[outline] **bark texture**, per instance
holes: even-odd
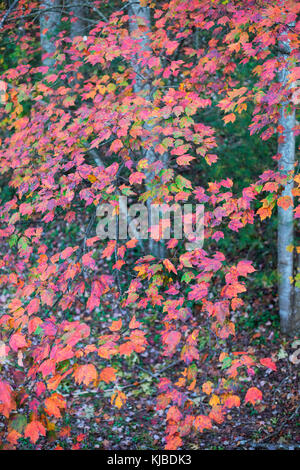
[[[132,60],[132,66],[136,75],[134,87],[134,92],[141,95],[146,101],[151,102],[151,95],[153,91],[151,85],[151,71],[142,64],[142,59],[151,53],[149,36],[150,32],[150,9],[146,6],[142,6],[139,0],[129,0],[129,29],[132,34],[140,27],[138,26],[142,24],[144,28],[144,32],[139,37],[140,52],[135,55]],[[149,238],[149,252],[154,256],[162,258],[165,256],[165,248],[164,241],[156,242],[151,238]],[[150,146],[144,150],[143,158],[147,159],[149,164],[153,163],[157,158],[154,149]],[[151,135],[152,131],[152,127],[146,123],[143,126],[147,135]],[[146,181],[151,181],[154,175],[149,171],[146,175]],[[151,198],[147,200],[148,213],[151,214]],[[167,161],[167,155],[162,155],[161,160],[165,165]],[[150,190],[151,186],[146,184],[147,189]]]
[[[278,263],[279,285],[279,307],[281,326],[283,333],[292,333],[299,322],[299,292],[296,292],[291,281],[294,276],[294,256],[293,251],[288,249],[288,247],[294,246],[294,228],[293,207],[290,207],[286,210],[278,206]],[[283,130],[282,134],[284,141],[279,141],[278,148],[278,152],[281,156],[279,163],[279,170],[286,175],[291,175],[294,169],[295,159],[295,138],[293,130],[295,126],[295,111],[289,111],[290,104],[288,100],[281,104],[279,123]],[[280,58],[286,65],[279,73],[279,81],[282,87],[286,87],[288,83],[289,73],[288,60],[291,50],[290,45],[288,40],[281,39],[279,42],[280,54]],[[283,191],[282,196],[289,196],[293,201],[293,178],[290,178],[287,183]]]
[[[70,13],[72,13],[71,17],[70,34],[70,35],[72,39],[75,37],[79,36],[83,36],[85,32],[85,23],[84,19],[85,15],[85,7],[81,1],[77,0],[67,0],[67,6]]]
[[[54,60],[52,56],[56,50],[55,46],[56,36],[57,33],[61,15],[61,8],[59,0],[42,0],[40,8],[40,39],[42,51],[42,58],[43,65],[50,67],[54,65]],[[43,57],[44,54],[50,55],[47,57]]]

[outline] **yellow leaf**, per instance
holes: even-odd
[[[91,175],[87,175],[89,176],[87,177],[90,182],[93,183],[98,180],[97,179],[93,174],[89,174]]]
[[[220,404],[220,400],[218,396],[214,394],[213,394],[210,400],[209,401],[210,406],[214,407],[215,406]]]
[[[114,393],[111,398],[111,404],[115,405],[119,410],[126,402],[126,396],[123,392],[119,391],[118,391]]]
[[[210,395],[212,391],[213,387],[213,383],[209,381],[207,382],[206,382],[202,385],[202,389],[205,394]]]

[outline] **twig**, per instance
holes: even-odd
[[[0,22],[0,28],[1,30],[7,18],[17,5],[18,4],[18,0],[14,0],[14,1],[8,9],[4,15]]]

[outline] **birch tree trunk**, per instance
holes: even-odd
[[[295,312],[294,308],[296,304],[293,285],[291,282],[294,276],[293,250],[288,250],[288,246],[294,246],[294,230],[293,207],[290,207],[286,210],[278,206],[278,263],[279,285],[279,309],[282,333],[291,333],[293,329]],[[279,163],[279,170],[285,175],[291,174],[294,170],[295,158],[295,138],[293,130],[295,123],[295,111],[290,112],[289,108],[289,100],[281,103],[279,124],[283,130],[282,134],[284,141],[279,141],[278,148],[278,152],[281,156]],[[280,52],[280,58],[287,64],[289,55],[291,51],[289,40],[280,38],[279,44]],[[289,67],[286,65],[279,73],[279,81],[282,87],[286,87],[288,83],[289,73]],[[287,183],[282,193],[282,196],[289,196],[293,201],[293,196],[292,192],[293,186],[293,178],[290,178]]]
[[[43,65],[50,67],[54,65],[54,60],[52,56],[56,50],[55,46],[56,36],[61,15],[60,2],[59,0],[42,0],[40,8],[40,40],[42,49],[42,59]],[[47,57],[43,57],[44,54],[50,55]]]
[[[70,26],[70,35],[72,39],[77,36],[83,36],[85,31],[85,21],[84,23],[85,8],[83,4],[78,0],[67,0],[67,6],[70,13],[74,13],[71,16],[71,21],[72,19]]]
[[[132,60],[132,66],[136,74],[135,83],[133,89],[136,94],[141,94],[145,100],[151,102],[151,71],[146,67],[142,65],[141,60],[143,56],[151,52],[149,35],[150,33],[150,9],[146,6],[142,6],[139,0],[129,0],[129,29],[132,34],[138,29],[138,25],[142,23],[144,27],[144,32],[140,37],[140,54],[137,54]],[[149,252],[156,257],[164,257],[165,252],[164,241],[156,242],[151,238],[149,238]],[[143,158],[147,159],[149,164],[153,163],[156,159],[156,155],[154,150],[151,146],[150,148],[145,148]],[[151,134],[152,130],[151,126],[145,123],[143,127],[147,133]],[[146,175],[146,181],[150,181],[154,177],[154,173],[148,172]],[[151,214],[151,198],[147,200],[148,213]],[[164,155],[161,159],[166,163],[166,156]],[[150,185],[148,185],[146,189],[150,189]]]
[[[295,286],[294,299],[293,313],[292,324],[292,333],[295,332],[300,332],[300,287]],[[300,274],[300,254],[298,254],[297,257],[297,271],[298,277]],[[299,284],[299,279],[298,282]]]

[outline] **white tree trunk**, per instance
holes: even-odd
[[[279,285],[279,307],[281,326],[283,333],[290,333],[293,327],[294,303],[294,290],[291,281],[294,275],[293,251],[287,248],[294,245],[294,230],[293,207],[290,207],[286,210],[278,206],[278,263]],[[279,124],[283,129],[284,142],[279,142],[278,147],[278,152],[281,156],[279,163],[279,170],[286,175],[290,173],[294,170],[295,156],[295,138],[293,130],[295,123],[295,112],[288,113],[289,101],[281,103]],[[290,45],[288,40],[279,40],[280,58],[287,63],[288,57],[291,51]],[[289,74],[289,68],[287,64],[279,73],[279,81],[283,88],[287,86]],[[287,183],[282,193],[282,196],[289,196],[293,201],[293,196],[292,192],[293,186],[293,179],[291,178]]]
[[[42,50],[42,55],[47,54],[51,55],[50,57],[46,57],[42,59],[43,65],[50,67],[54,65],[54,60],[52,56],[56,50],[55,46],[56,36],[61,15],[60,2],[59,0],[42,0],[40,10],[40,39]]]
[[[300,332],[300,287],[295,287],[294,296],[294,300],[292,324],[292,333],[295,332]],[[296,274],[300,275],[300,254],[298,254],[297,257],[297,272]],[[299,284],[299,279],[298,282]]]
[[[74,14],[69,18],[77,21],[71,21],[70,26],[70,35],[72,39],[75,37],[79,36],[83,36],[85,31],[84,17],[85,15],[85,7],[81,1],[77,0],[67,0],[67,6],[70,13],[72,12]]]
[[[151,102],[151,71],[140,63],[144,53],[151,51],[149,35],[150,33],[150,9],[146,6],[141,6],[140,0],[129,0],[129,29],[132,34],[138,29],[138,25],[142,23],[144,27],[144,33],[139,37],[140,53],[135,56],[132,60],[132,65],[136,75],[134,87],[134,92],[141,95],[147,101]],[[149,240],[149,250],[152,255],[163,258],[165,254],[165,250],[164,241],[156,242],[151,238]],[[147,160],[149,164],[153,163],[157,158],[154,149],[151,147],[145,149],[143,156]],[[152,130],[151,126],[146,123],[143,126],[146,132],[151,134]],[[154,177],[153,173],[149,172],[146,175],[146,181],[150,181]],[[147,204],[149,215],[151,212],[151,200],[149,197]],[[163,155],[161,159],[166,165],[167,159],[167,155]],[[150,185],[146,188],[150,190]]]

